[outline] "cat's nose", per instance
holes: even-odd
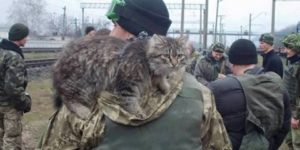
[[[178,61],[176,59],[172,59],[172,61],[171,62],[173,67],[176,67],[178,65]]]

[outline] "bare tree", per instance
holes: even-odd
[[[45,32],[44,31],[43,27],[45,26],[45,17],[47,17],[47,13],[45,7],[46,3],[45,0],[13,0],[13,1],[9,10],[9,16],[8,16],[11,23],[15,23],[17,22],[26,24],[30,29],[31,33],[31,35],[39,35]]]
[[[97,20],[97,21],[95,26],[99,28],[108,28],[111,23],[110,21],[102,19],[101,19]]]

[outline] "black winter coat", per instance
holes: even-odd
[[[282,78],[283,76],[283,64],[281,59],[280,56],[275,53],[274,50],[271,50],[271,51],[265,54],[262,54],[263,58],[263,67],[265,72],[270,71],[272,71],[276,73]]]

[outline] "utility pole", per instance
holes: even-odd
[[[219,33],[219,40],[217,41],[222,42],[222,23],[224,15],[219,15],[220,19],[219,27],[220,25],[219,29],[220,27],[219,31],[220,35]]]
[[[209,8],[208,10],[209,6],[209,0],[206,0],[204,14],[204,29],[203,44],[203,48],[206,49],[207,49],[207,41],[208,27],[208,16]]]
[[[81,31],[83,37],[84,34],[85,27],[84,16],[84,8],[82,8],[82,30]]]
[[[216,18],[215,25],[214,38],[214,43],[218,42],[217,41],[217,40],[216,37],[217,39],[217,34],[218,30],[217,32],[218,26],[218,17],[219,5],[219,1],[221,0],[217,0],[217,4],[216,13]]]
[[[243,26],[240,26],[241,34],[241,38],[243,38]]]
[[[181,31],[180,35],[183,36],[184,30],[184,16],[185,4],[185,0],[182,0],[182,4],[181,13]]]
[[[272,13],[271,28],[271,33],[274,37],[275,29],[275,12],[276,4],[276,0],[272,0]]]
[[[297,27],[296,32],[299,33],[300,33],[300,20],[297,25]]]
[[[249,19],[249,29],[248,33],[249,37],[249,40],[251,40],[251,33],[252,19],[252,14],[250,12]]]
[[[76,18],[74,19],[75,29],[75,33],[76,33],[78,29],[77,26],[78,19]]]
[[[202,37],[202,32],[203,34],[202,27],[202,16],[203,10],[202,12],[203,8],[202,10],[202,3],[200,6],[200,19],[199,17],[200,21],[199,25],[200,23],[199,30],[199,42],[200,48],[203,48]]]
[[[63,27],[62,40],[65,40],[66,28],[66,6],[64,6],[63,9]]]

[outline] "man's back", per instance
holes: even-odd
[[[270,143],[270,149],[275,149],[279,147],[288,130],[289,118],[290,118],[288,97],[284,97],[283,91],[278,83],[276,82],[279,77],[276,79],[271,79],[270,76],[264,74],[259,76],[245,75],[233,77],[228,77],[222,80],[213,81],[209,86],[215,95],[217,107],[223,117],[224,123],[231,139],[233,145],[233,149],[239,149],[243,136],[250,131],[246,128],[249,124],[255,125],[258,130],[265,132],[264,134]],[[248,121],[247,126],[245,123],[246,117]]]
[[[215,81],[210,83],[208,86],[212,91],[214,94],[216,102],[217,109],[220,113],[222,117],[228,134],[232,143],[233,150],[235,150],[239,148],[242,140],[242,138],[245,134],[245,130],[246,110],[246,101],[242,87],[241,87],[239,82],[233,77],[227,77],[227,78]]]

